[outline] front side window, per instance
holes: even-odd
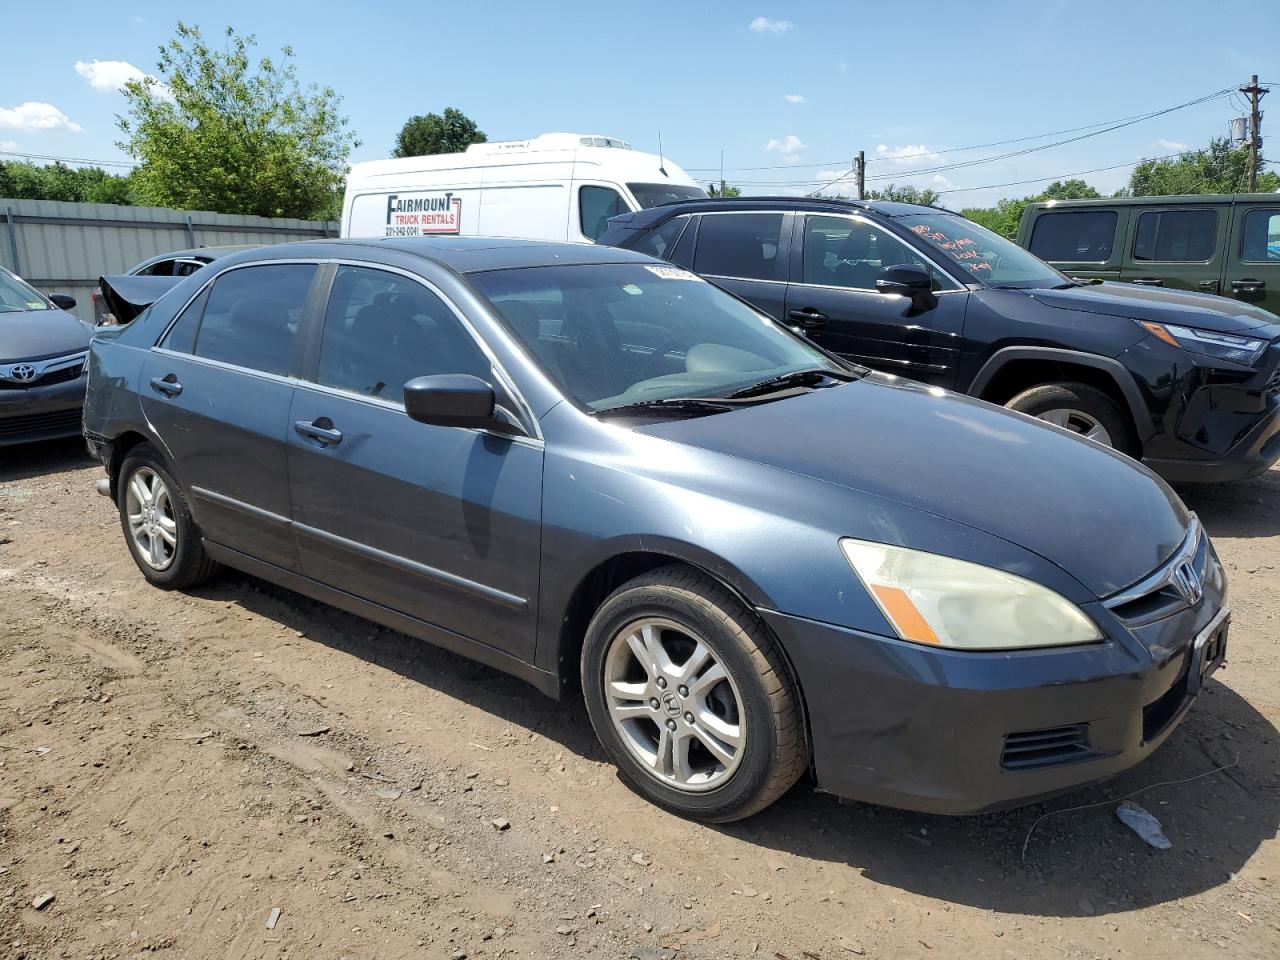
[[[1066,277],[1033,254],[989,230],[959,215],[939,214],[916,214],[895,218],[895,222],[908,230],[943,257],[949,263],[962,269],[968,280],[998,287],[1029,287],[1062,285],[1069,282]]]
[[[579,213],[580,227],[583,235],[592,240],[598,239],[607,229],[607,219],[628,212],[629,208],[619,193],[611,188],[596,186],[582,186],[579,191]]]
[[[1054,262],[1083,262],[1100,263],[1108,261],[1112,255],[1117,222],[1117,212],[1108,210],[1045,212],[1036,220],[1029,250],[1044,260]]]
[[[779,256],[783,217],[782,213],[736,213],[732,214],[709,214],[701,217],[694,263],[695,272],[705,275],[746,279],[781,280]]]
[[[1217,224],[1217,211],[1212,209],[1173,211],[1146,211],[1139,216],[1133,251],[1134,260],[1161,262],[1205,262],[1212,259],[1216,246]]]
[[[806,219],[804,236],[803,283],[875,291],[875,281],[885,267],[906,264],[929,268],[923,258],[882,226],[845,217],[810,216]]]
[[[626,263],[537,267],[476,273],[468,278],[565,393],[594,411],[673,398],[724,396],[744,386],[800,370],[840,370],[845,369],[805,340],[793,335],[764,315],[690,272],[665,264]]]
[[[1244,234],[1242,252],[1242,259],[1251,262],[1273,262],[1280,261],[1280,209],[1255,209],[1248,212],[1244,219]]]
[[[492,381],[491,363],[443,299],[421,284],[406,277],[373,268],[341,266],[335,277],[325,315],[317,380],[322,385],[402,405],[404,384],[416,377],[439,374],[469,374]]]
[[[49,302],[34,289],[17,277],[0,267],[0,313],[42,310],[50,309]]]
[[[205,304],[192,352],[197,356],[271,374],[286,375],[290,373],[294,345],[310,287],[318,267],[312,264],[265,264],[229,270],[214,281]]]

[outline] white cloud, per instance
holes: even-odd
[[[820,184],[832,184],[817,191],[818,196],[840,196],[853,197],[856,192],[856,183],[855,178],[850,168],[830,169],[819,170],[814,179]]]
[[[784,161],[788,163],[798,162],[807,148],[806,144],[793,134],[788,134],[783,140],[770,139],[764,148],[767,152],[780,153]]]
[[[888,162],[898,168],[906,168],[926,166],[940,162],[942,157],[922,144],[910,144],[891,148],[885,144],[879,144],[875,151],[877,158]]]
[[[0,108],[0,131],[5,129],[26,132],[63,129],[75,133],[82,132],[82,128],[55,106],[45,102],[29,101],[12,108]]]
[[[74,69],[93,89],[105,92],[114,92],[122,90],[127,82],[148,79],[154,82],[154,91],[164,99],[173,100],[172,95],[167,87],[134,65],[126,61],[110,60],[95,60],[90,62],[78,61],[74,64]]]
[[[807,102],[805,97],[800,94],[787,94],[783,96],[787,103],[796,104],[802,104]]]
[[[777,34],[786,32],[793,29],[794,25],[791,21],[770,19],[762,16],[756,16],[748,25],[748,29],[758,34]]]
[[[16,142],[8,140],[0,140],[0,153],[12,153],[18,151],[18,145]]]
[[[1158,138],[1153,145],[1169,153],[1180,153],[1189,150],[1188,144],[1164,138]]]

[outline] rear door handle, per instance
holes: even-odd
[[[171,398],[177,396],[182,393],[183,387],[177,380],[176,375],[171,373],[162,378],[160,377],[152,378],[150,382],[152,388],[157,392]]]
[[[810,328],[825,326],[829,319],[826,315],[812,308],[794,309],[788,312],[788,318],[803,327]]]
[[[342,441],[343,435],[341,431],[334,428],[332,422],[326,417],[320,417],[313,421],[295,420],[295,431],[302,436],[316,441],[324,446],[337,445]]]
[[[1215,280],[1205,280],[1198,283],[1198,288],[1203,291],[1217,294],[1220,288],[1219,281]]]
[[[1130,282],[1137,285],[1158,286],[1163,286],[1165,281],[1161,278],[1148,277],[1144,278],[1133,278]]]

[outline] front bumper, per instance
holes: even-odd
[[[1164,742],[1194,701],[1204,680],[1225,661],[1228,614],[1215,597],[1179,619],[1147,628],[1162,659],[1157,661],[1140,643],[1110,641],[1084,647],[986,654],[930,648],[770,611],[760,611],[789,653],[805,698],[819,788],[845,798],[937,814],[971,814],[1017,806],[1114,776],[1140,762]]]
[[[1277,402],[1244,436],[1239,439],[1223,457],[1208,460],[1144,457],[1143,462],[1151,469],[1169,481],[1191,483],[1225,482],[1249,478],[1264,473],[1280,459],[1280,402]]]
[[[81,418],[86,394],[87,376],[82,372],[76,379],[45,386],[0,389],[0,446],[76,436],[81,434]]]

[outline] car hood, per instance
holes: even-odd
[[[70,354],[87,349],[93,329],[67,312],[57,309],[12,312],[0,312],[0,363]]]
[[[1280,333],[1280,317],[1260,308],[1235,300],[1210,294],[1165,288],[1149,287],[1120,282],[1105,282],[1060,290],[1049,289],[1027,291],[1034,299],[1051,307],[1165,323],[1171,323],[1226,333],[1245,333],[1272,325]]]
[[[980,530],[1031,551],[1064,570],[1099,598],[1137,582],[1170,557],[1185,537],[1189,515],[1180,500],[1162,480],[1126,456],[1024,416],[969,398],[877,374],[860,381],[716,415],[645,425],[644,432],[890,500]],[[831,517],[833,528],[839,532],[840,517]],[[908,544],[928,551],[928,543]]]

